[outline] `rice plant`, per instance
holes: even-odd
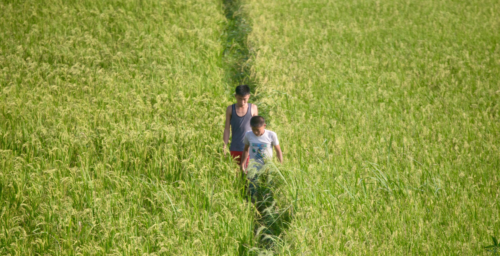
[[[229,98],[222,59],[222,32],[226,22],[220,1],[132,1],[128,0],[90,1],[0,1],[0,191],[0,255],[74,255],[78,254],[97,255],[233,254],[253,245],[253,211],[239,193],[241,181],[236,177],[234,165],[223,156],[219,146],[223,109]]]
[[[148,0],[20,1],[1,0],[0,13],[0,255],[247,255],[262,254],[293,255],[477,255],[495,253],[492,247],[484,248],[500,228],[499,217],[500,122],[499,1],[404,1],[398,0],[328,1],[262,1],[152,1]],[[285,164],[270,164],[260,176],[260,199],[254,204],[246,200],[245,183],[233,162],[222,151],[223,108],[232,103],[234,85],[244,82],[253,85],[253,99],[269,122],[269,129],[277,132],[284,154]]]
[[[500,227],[496,217],[500,211],[498,203],[500,162],[498,146],[499,135],[500,70],[499,29],[498,16],[500,5],[494,1],[326,1],[247,1],[245,6],[253,25],[249,40],[255,52],[253,67],[261,101],[269,106],[269,114],[274,121],[271,129],[280,136],[284,155],[287,179],[296,181],[298,193],[294,217],[277,252],[284,255],[381,255],[447,255],[452,254],[479,255],[486,252],[482,247]]]

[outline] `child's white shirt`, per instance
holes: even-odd
[[[249,146],[249,154],[250,160],[253,160],[262,164],[264,164],[264,159],[271,159],[273,155],[273,147],[279,145],[278,137],[276,133],[271,131],[266,130],[261,136],[256,136],[252,131],[246,132],[244,139],[244,144]]]

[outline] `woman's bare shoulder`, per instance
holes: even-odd
[[[252,116],[257,116],[258,114],[258,109],[257,105],[253,104],[251,105],[252,107]]]

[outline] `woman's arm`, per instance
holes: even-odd
[[[245,174],[247,173],[246,166],[247,159],[249,154],[249,145],[245,145],[244,150],[242,154],[242,158],[240,164],[241,162],[240,168]]]
[[[251,111],[252,116],[258,116],[258,109],[257,105],[253,104],[251,105],[252,107],[252,113]]]
[[[223,148],[224,155],[226,155],[226,148],[229,141],[230,131],[230,121],[232,113],[232,108],[233,107],[229,106],[228,107],[226,110],[226,115],[225,126],[223,136],[224,145]]]

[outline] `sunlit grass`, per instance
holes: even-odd
[[[255,54],[254,68],[261,105],[267,106],[272,120],[271,128],[280,136],[286,164],[282,168],[286,178],[297,183],[298,195],[294,217],[289,228],[281,237],[284,241],[278,251],[284,255],[307,253],[314,255],[353,254],[358,255],[375,254],[408,255],[421,254],[442,255],[453,254],[474,255],[487,253],[483,248],[500,230],[498,206],[500,157],[499,149],[500,73],[499,22],[500,4],[495,1],[350,1],[247,1],[246,8],[254,26],[249,38]],[[289,197],[294,195],[290,188]]]
[[[244,8],[237,8],[244,20],[227,20],[223,1],[144,1],[120,0],[98,1],[0,1],[0,30],[0,254],[95,255],[225,255],[268,253],[288,255],[410,255],[489,254],[483,247],[491,245],[491,237],[499,237],[500,107],[499,3],[495,1],[283,1],[244,1]],[[242,180],[236,173],[237,167],[221,154],[224,110],[231,103],[233,86],[241,82],[251,83],[255,92],[252,98],[268,121],[268,128],[278,133],[286,164],[273,166],[261,176],[266,179],[261,188],[274,199],[260,211],[245,200]]]
[[[226,80],[221,57],[223,32],[225,25],[221,2],[215,1],[124,1],[1,1],[0,6],[0,153],[0,254],[24,255],[35,254],[65,255],[76,254],[97,254],[140,255],[144,253],[192,255],[196,254],[219,255],[223,253],[234,254],[252,245],[253,210],[240,195],[241,182],[234,172],[236,168],[220,154],[224,108],[229,104]]]

